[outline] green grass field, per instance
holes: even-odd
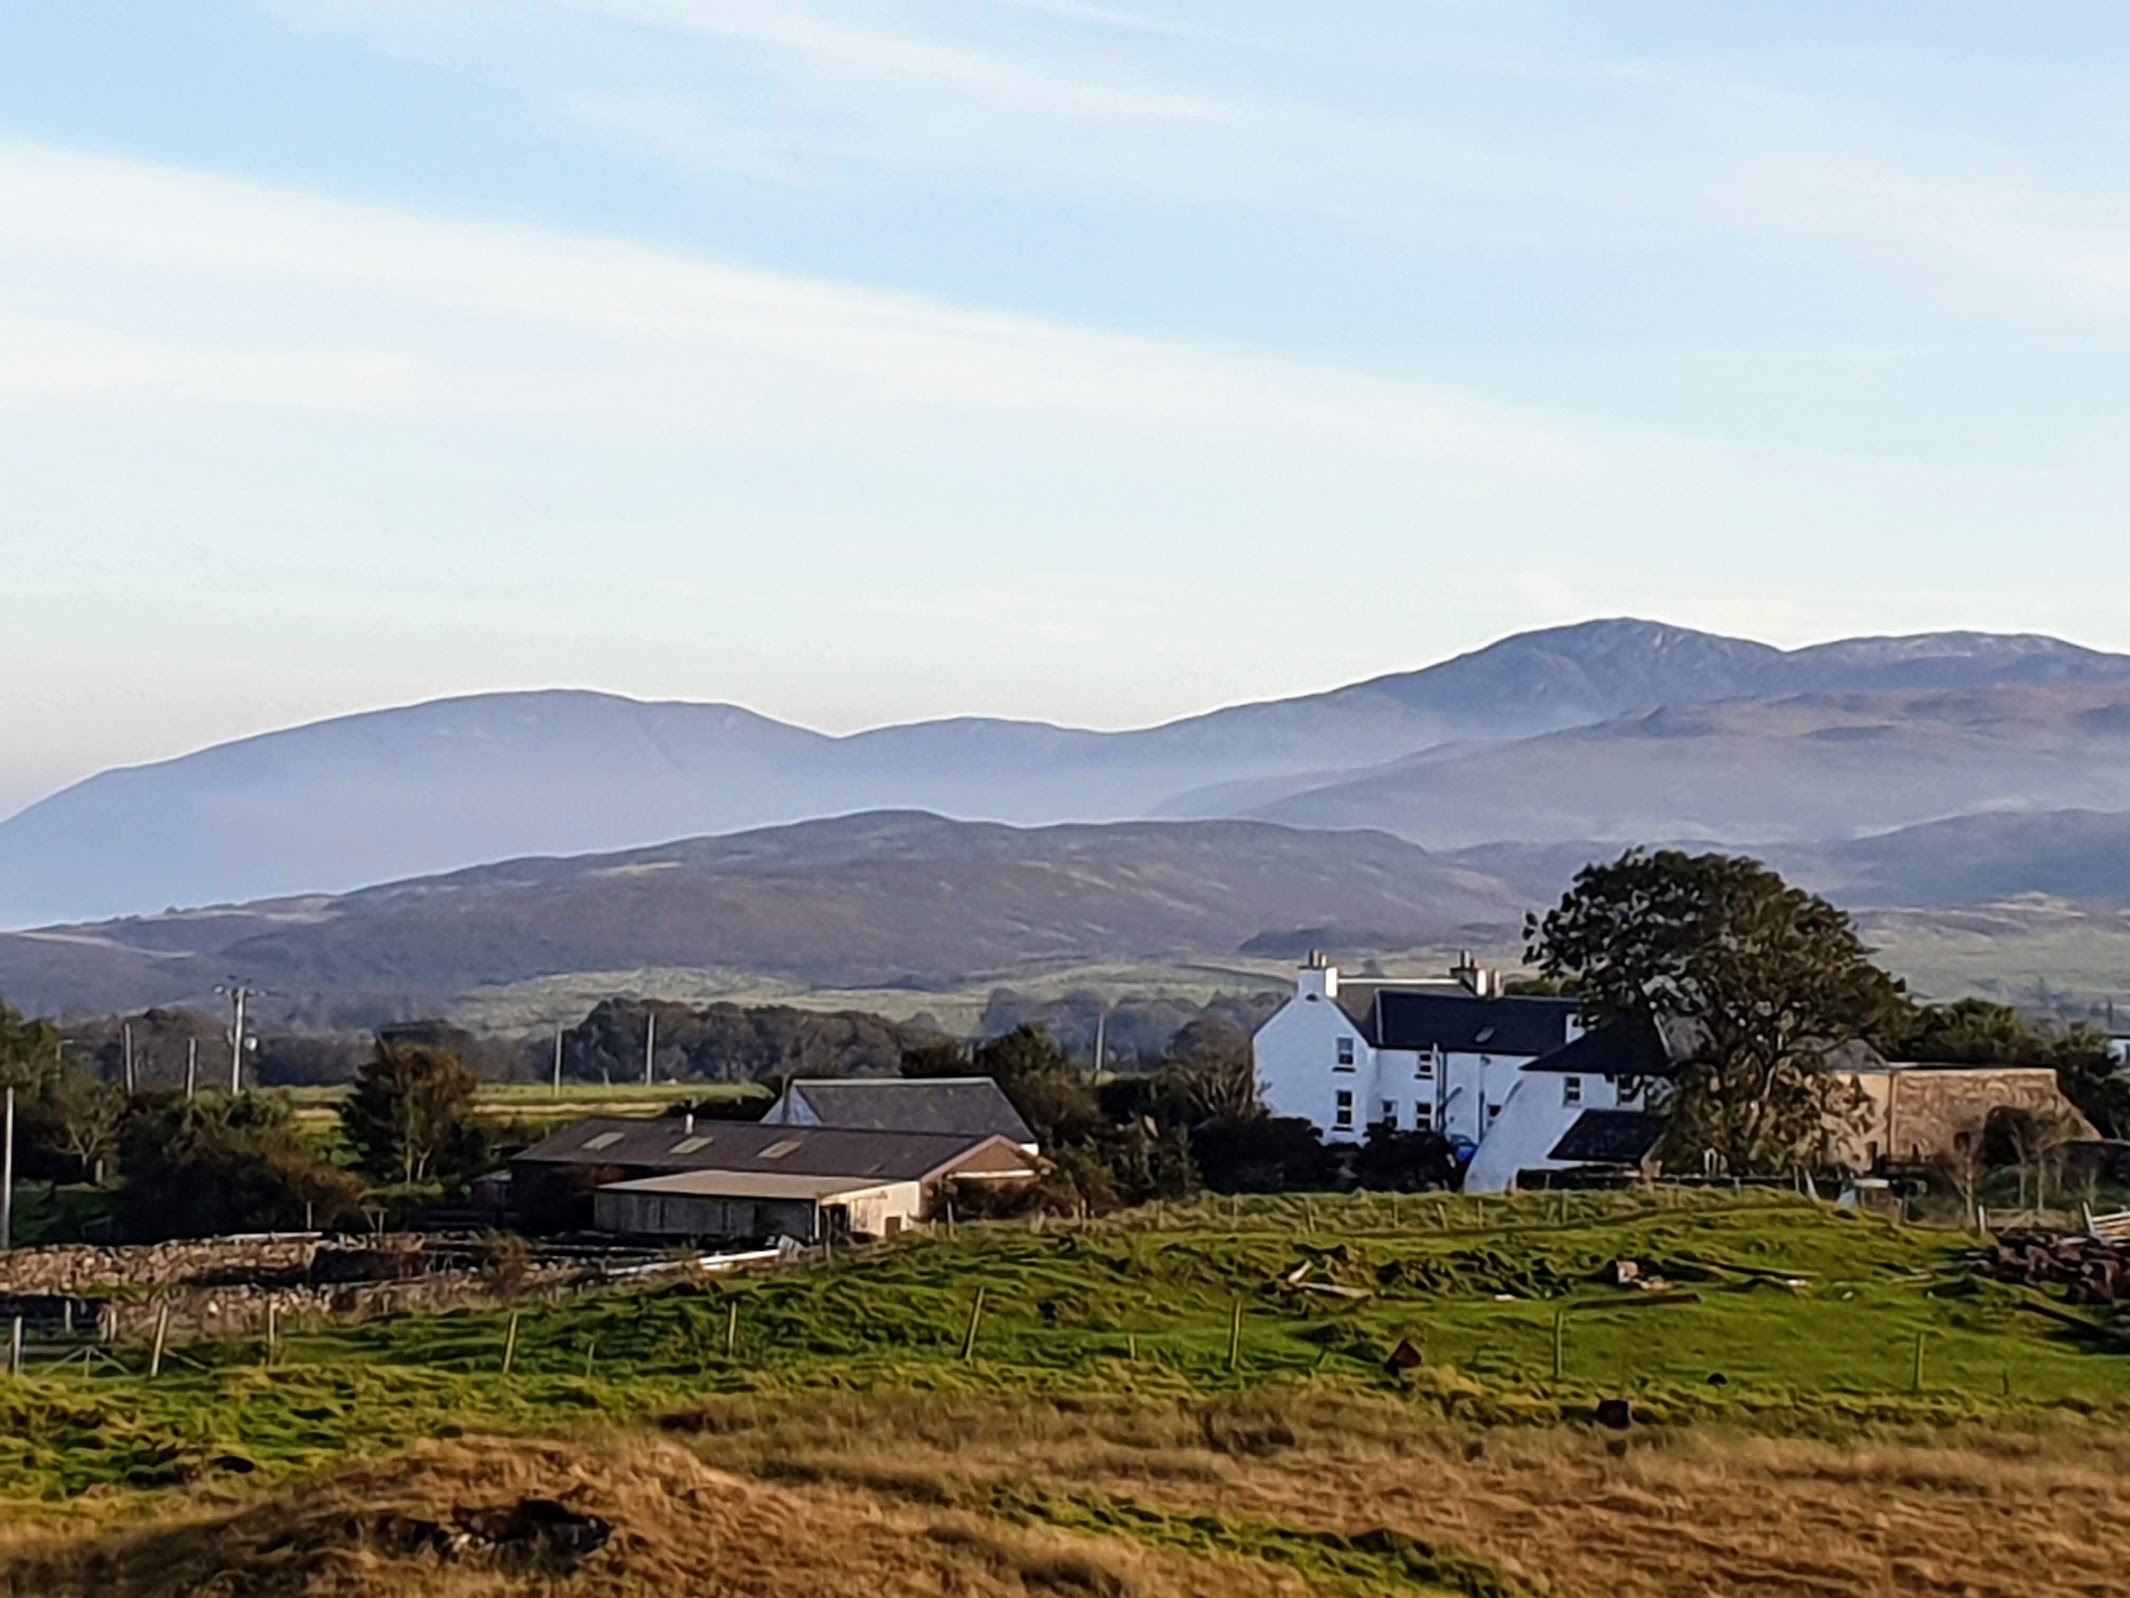
[[[722,1100],[758,1100],[766,1107],[773,1097],[771,1090],[759,1084],[682,1082],[604,1084],[566,1081],[559,1094],[547,1083],[484,1083],[474,1106],[477,1117],[491,1121],[563,1121],[594,1115],[655,1115],[674,1104]],[[339,1109],[351,1090],[347,1085],[269,1088],[261,1091],[289,1103],[299,1122],[311,1126],[338,1125]]]
[[[902,1022],[925,1014],[957,1036],[975,1032],[994,993],[1003,987],[1035,1000],[1057,999],[1076,992],[1095,992],[1110,998],[1174,998],[1202,1004],[1217,996],[1255,990],[1284,993],[1292,988],[1292,967],[1287,960],[1234,958],[1205,962],[1121,962],[995,971],[957,988],[816,988],[733,970],[673,967],[572,973],[470,992],[451,1008],[451,1019],[480,1032],[532,1032],[575,1022],[601,1000],[617,994],[644,994],[700,1006],[723,1002],[751,1005],[788,1005],[811,1010],[859,1010]],[[1458,951],[1447,947],[1401,954],[1431,972],[1453,961]]]
[[[2090,1350],[2022,1306],[2014,1289],[1969,1281],[1956,1265],[1969,1240],[1782,1198],[1661,1194],[1498,1200],[1372,1197],[1211,1201],[1074,1228],[968,1227],[806,1269],[526,1306],[518,1312],[513,1372],[502,1373],[511,1310],[427,1314],[285,1336],[271,1369],[256,1339],[176,1349],[158,1380],[144,1377],[145,1349],[122,1351],[128,1368],[45,1370],[0,1387],[0,1497],[56,1497],[102,1483],[156,1484],[190,1478],[223,1457],[278,1471],[471,1430],[539,1433],[699,1406],[725,1395],[824,1393],[1014,1395],[1095,1399],[1338,1392],[1396,1398],[1428,1416],[1487,1423],[1585,1418],[1599,1396],[1626,1395],[1654,1423],[1709,1419],[1803,1431],[2042,1414],[2130,1414],[2130,1357]],[[1599,1282],[1615,1259],[1633,1257],[1674,1284],[1666,1301]],[[1306,1263],[1310,1279],[1367,1294],[1352,1298],[1298,1292],[1284,1280]],[[1425,1350],[1422,1369],[1393,1374],[1384,1361],[1402,1338]],[[963,1354],[979,1291],[983,1297],[972,1359]]]

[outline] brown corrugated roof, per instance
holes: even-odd
[[[754,1171],[892,1181],[927,1179],[997,1143],[1021,1160],[1021,1150],[996,1134],[906,1133],[697,1119],[691,1131],[682,1118],[595,1117],[577,1123],[518,1154],[512,1164],[606,1166],[657,1173],[696,1170]]]

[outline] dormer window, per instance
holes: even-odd
[[[1355,1040],[1350,1036],[1340,1036],[1336,1041],[1336,1068],[1342,1070],[1354,1070],[1356,1063],[1356,1051]]]
[[[1575,1075],[1567,1075],[1562,1078],[1562,1101],[1565,1106],[1577,1106],[1583,1102],[1583,1091],[1584,1085],[1582,1077]]]

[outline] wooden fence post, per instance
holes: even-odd
[[[149,1373],[151,1378],[159,1376],[165,1347],[170,1315],[169,1304],[165,1301],[159,1303],[156,1318]]]
[[[1557,1309],[1553,1320],[1552,1345],[1553,1379],[1557,1381],[1563,1380],[1565,1364],[1565,1310]]]
[[[270,1297],[266,1307],[265,1362],[270,1365],[274,1362],[277,1351],[278,1339],[278,1304]]]
[[[22,1373],[24,1318],[19,1314],[12,1317],[9,1342],[8,1373],[11,1377],[20,1377]]]
[[[963,1362],[973,1361],[985,1297],[985,1289],[979,1285],[973,1299],[962,1352]]]
[[[736,1298],[729,1303],[725,1341],[725,1356],[728,1361],[736,1360],[739,1326],[739,1306]]]
[[[1235,1372],[1239,1367],[1242,1319],[1242,1302],[1239,1298],[1234,1301],[1232,1308],[1228,1352],[1228,1369]]]
[[[506,1339],[502,1363],[502,1374],[507,1377],[512,1373],[518,1339],[520,1312],[512,1311],[507,1326]]]
[[[1913,1350],[1913,1358],[1911,1378],[1911,1392],[1918,1394],[1922,1391],[1924,1371],[1924,1347],[1926,1332],[1919,1329],[1915,1334]]]

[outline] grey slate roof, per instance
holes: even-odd
[[[863,1177],[885,1182],[927,1179],[995,1143],[1009,1149],[1011,1142],[987,1133],[906,1133],[697,1119],[692,1132],[681,1118],[595,1117],[577,1123],[520,1153],[512,1164],[607,1166],[650,1174],[698,1170],[779,1172],[818,1177]]]
[[[1683,1024],[1671,1024],[1662,1031],[1648,1022],[1628,1021],[1592,1031],[1529,1062],[1525,1071],[1610,1077],[1666,1078],[1674,1075],[1689,1056],[1690,1029]]]
[[[1549,1153],[1549,1159],[1586,1164],[1637,1165],[1656,1147],[1666,1124],[1661,1116],[1638,1111],[1593,1109],[1584,1111]]]
[[[994,1078],[978,1077],[907,1079],[798,1079],[786,1087],[786,1101],[802,1100],[819,1126],[880,1131],[1000,1135],[1018,1144],[1032,1144],[1037,1140]],[[788,1110],[788,1102],[771,1111],[773,1117]]]
[[[1373,1046],[1381,1048],[1534,1057],[1559,1048],[1567,1039],[1567,1025],[1581,1008],[1574,999],[1527,997],[1482,998],[1462,991],[1433,991],[1387,987],[1356,990],[1351,1003],[1343,990],[1339,1000]]]

